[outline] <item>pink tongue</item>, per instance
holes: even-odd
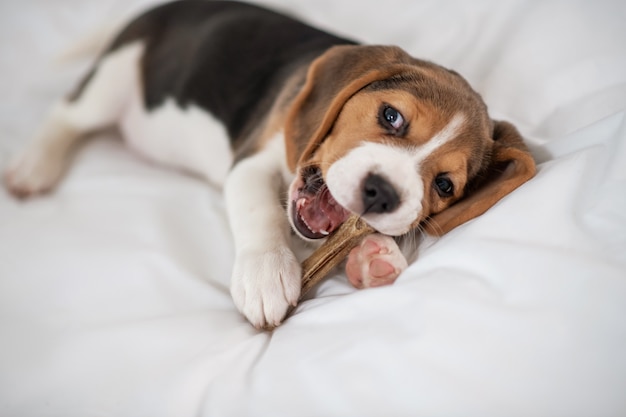
[[[301,215],[311,230],[316,233],[332,232],[347,219],[349,213],[344,209],[333,199],[328,190],[323,190],[318,197],[308,201],[302,208]]]

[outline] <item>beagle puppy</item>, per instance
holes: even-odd
[[[412,233],[443,234],[482,213],[535,174],[535,165],[517,130],[509,123],[492,121],[481,98],[459,74],[430,62],[413,58],[398,47],[363,45],[316,29],[284,15],[251,5],[228,1],[182,0],[158,6],[133,20],[112,41],[74,91],[55,105],[32,143],[8,165],[3,179],[9,191],[20,198],[51,190],[67,168],[75,147],[90,132],[111,126],[118,126],[128,146],[151,160],[195,174],[223,190],[237,253],[230,288],[235,305],[255,327],[278,325],[300,294],[301,268],[291,245],[291,231],[306,241],[320,243],[354,212],[377,230],[349,255],[345,270],[350,281],[358,288],[392,283],[408,264],[397,240]]]

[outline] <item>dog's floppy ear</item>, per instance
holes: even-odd
[[[443,211],[431,217],[426,223],[424,229],[428,234],[440,236],[460,225],[482,214],[504,197],[535,175],[536,169],[535,163],[530,153],[524,144],[521,136],[512,124],[505,122],[495,122],[493,133],[493,146],[491,160],[486,170],[475,183],[470,183],[465,195],[462,199]]]
[[[342,45],[333,47],[313,61],[309,68],[304,85],[294,100],[288,113],[285,128],[286,149],[289,168],[294,172],[298,161],[305,160],[312,155],[325,138],[346,101],[362,88],[375,81],[384,79],[413,68],[409,66],[413,59],[398,47],[386,46]]]

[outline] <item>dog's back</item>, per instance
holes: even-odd
[[[287,106],[298,86],[304,82],[307,64],[333,45],[354,43],[316,29],[287,16],[249,4],[227,1],[181,0],[159,6],[144,13],[129,23],[112,41],[90,71],[72,92],[54,107],[32,144],[6,171],[7,188],[20,197],[47,191],[55,186],[67,167],[77,143],[90,132],[111,126],[119,126],[128,145],[149,159],[193,173],[221,187],[234,162],[258,150],[269,123],[268,116],[273,106]],[[292,88],[284,89],[286,83],[294,84]]]
[[[295,68],[304,66],[333,45],[355,43],[327,33],[286,16],[249,4],[226,1],[183,0],[160,6],[140,16],[118,35],[108,50],[113,51],[130,42],[140,40],[145,42],[145,50],[141,65],[145,104],[148,110],[159,107],[167,98],[173,98],[182,107],[193,104],[209,112],[225,124],[230,137],[235,141],[240,141],[259,123]]]

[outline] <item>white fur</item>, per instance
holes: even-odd
[[[466,119],[463,114],[456,114],[441,131],[440,131],[427,142],[423,145],[419,147],[414,151],[413,156],[414,160],[418,163],[420,163],[424,160],[436,150],[456,137],[457,134]]]
[[[55,185],[68,165],[72,149],[89,132],[109,126],[119,125],[127,144],[144,156],[157,162],[188,171],[201,176],[216,185],[222,186],[233,162],[233,158],[226,130],[214,117],[196,106],[191,105],[184,109],[179,107],[173,100],[166,100],[159,108],[149,111],[144,108],[139,69],[140,60],[144,51],[143,42],[133,42],[104,57],[80,96],[76,101],[61,100],[53,109],[30,145],[12,161],[5,175],[7,186],[17,194],[27,195],[47,190]]]
[[[295,305],[300,294],[301,280],[301,266],[290,247],[290,226],[283,207],[280,202],[285,190],[285,180],[287,169],[283,134],[277,134],[261,151],[237,164],[228,177],[225,187],[225,199],[236,250],[236,257],[231,282],[231,293],[236,305],[254,326],[258,327],[279,325],[290,305]]]
[[[29,195],[47,190],[55,185],[68,165],[72,151],[86,133],[115,124],[122,113],[128,100],[128,94],[137,84],[137,76],[135,68],[142,51],[141,44],[133,43],[124,47],[102,60],[97,71],[86,86],[78,100],[71,102],[62,99],[53,107],[45,121],[34,138],[24,151],[11,161],[5,173],[5,182],[11,191],[20,195]]]
[[[422,201],[424,194],[424,185],[420,173],[420,164],[437,149],[454,138],[465,120],[463,114],[456,114],[444,128],[423,145],[414,149],[371,142],[365,142],[332,165],[327,172],[326,182],[334,198],[344,207],[358,214],[362,214],[361,184],[368,174],[380,174],[391,183],[399,195],[401,203],[397,209],[390,213],[366,213],[363,217],[370,225],[383,234],[397,236],[406,233],[422,211]]]
[[[119,68],[119,74],[111,72],[103,74],[98,70],[96,77],[107,77],[106,83],[111,87],[112,79],[128,79],[121,85],[126,89],[116,94],[124,99],[122,110],[117,116],[117,122],[128,145],[142,155],[154,161],[199,175],[216,185],[222,186],[233,162],[233,158],[226,129],[215,117],[193,104],[181,109],[173,99],[166,99],[160,107],[148,111],[145,107],[139,71],[141,57],[144,51],[144,43],[136,42],[124,47],[105,58],[102,64]]]
[[[226,130],[222,124],[210,114],[196,106],[190,105],[185,109],[178,106],[173,99],[166,100],[160,107],[149,112],[145,109],[141,92],[137,89],[132,96],[120,125],[123,135],[130,147],[152,160],[170,166],[188,171],[201,176],[217,186],[223,186],[233,161],[233,157]]]
[[[145,108],[143,94],[138,70],[144,47],[142,43],[134,43],[105,58],[106,64],[114,62],[132,77],[131,82],[126,83],[124,110],[120,115],[118,123],[124,138],[130,147],[151,160],[199,175],[218,186],[222,186],[233,162],[233,158],[226,129],[215,117],[193,104],[181,109],[173,99],[168,99],[159,107],[149,111]]]

